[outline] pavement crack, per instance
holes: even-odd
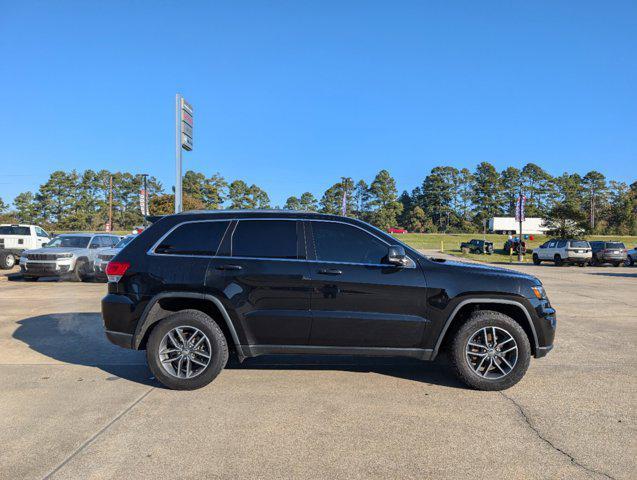
[[[603,476],[604,477],[612,480],[616,480],[615,478],[608,474],[586,466],[577,461],[574,456],[557,446],[543,435],[532,423],[530,419],[520,404],[500,390],[500,395],[506,399],[516,407],[529,429],[533,431],[537,437],[551,448],[569,459],[571,463],[584,470],[590,473]]]
[[[87,440],[56,467],[44,477],[44,480],[48,480],[76,456],[90,445],[103,433],[107,430],[127,413],[130,411],[145,398],[148,396],[155,387],[151,387],[126,408],[117,415],[106,425],[93,435]]]

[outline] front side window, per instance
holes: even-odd
[[[312,223],[317,260],[333,262],[368,264],[381,264],[387,253],[388,247],[384,242],[356,227],[340,223],[318,221]]]
[[[564,248],[566,245],[566,241],[562,240],[557,243],[557,248]]]
[[[298,259],[297,246],[297,234],[296,221],[292,220],[240,220],[237,225],[232,237],[232,256],[239,257],[264,258]]]
[[[41,228],[39,227],[35,227],[36,235],[39,237],[43,237],[48,238],[48,234]]]
[[[196,222],[186,223],[179,226],[166,237],[160,243],[155,249],[155,253],[163,254],[182,255],[196,255],[211,256],[215,255],[229,222],[225,221]]]

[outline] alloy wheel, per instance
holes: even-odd
[[[160,343],[158,352],[159,362],[167,373],[174,377],[182,379],[188,379],[196,377],[204,371],[210,363],[212,354],[210,341],[206,335],[200,330],[194,327],[188,326],[178,326],[169,331],[162,339]]]
[[[512,335],[506,330],[502,328],[493,326],[489,326],[480,329],[470,336],[465,349],[467,362],[475,374],[483,378],[491,380],[496,380],[506,376],[512,371],[517,363],[518,357],[518,347],[516,342]]]

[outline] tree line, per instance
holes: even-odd
[[[602,173],[592,171],[583,176],[576,173],[554,177],[537,165],[530,162],[521,169],[511,167],[499,172],[491,163],[482,162],[473,170],[437,165],[411,192],[405,191],[399,194],[394,179],[387,170],[382,170],[370,181],[343,176],[317,199],[311,191],[288,197],[282,208],[336,214],[341,214],[344,206],[346,215],[362,219],[382,228],[401,227],[413,232],[481,232],[488,218],[495,216],[513,216],[520,191],[526,196],[526,217],[544,217],[553,232],[564,235],[580,233],[636,235],[637,231],[637,181],[630,184],[606,179]],[[113,229],[124,230],[144,222],[138,201],[143,177],[126,172],[89,171],[55,171],[36,192],[22,192],[8,205],[0,199],[0,213],[2,220],[41,224],[59,230],[102,230],[109,218],[109,206],[112,202]],[[183,177],[184,209],[272,209],[268,193],[257,185],[238,180],[228,181],[219,174],[209,175],[188,170]],[[150,215],[160,215],[173,213],[174,197],[154,176],[147,179]]]

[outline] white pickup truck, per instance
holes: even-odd
[[[15,224],[2,224],[0,227],[0,269],[10,269],[14,267],[18,261],[22,252],[26,250],[40,248],[48,244],[51,239],[50,235],[46,231],[40,227],[35,225]]]

